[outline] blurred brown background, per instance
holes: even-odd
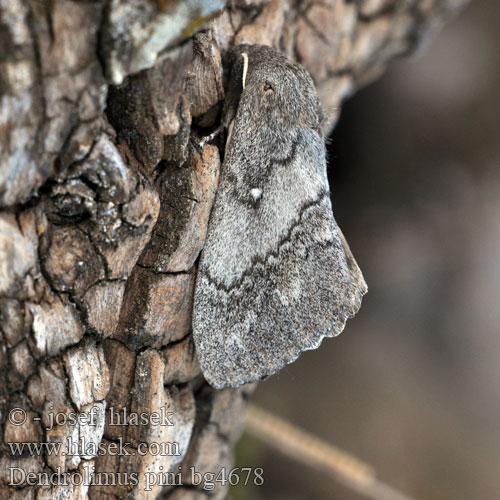
[[[252,400],[373,465],[381,479],[419,500],[495,500],[500,498],[500,38],[500,1],[476,0],[439,34],[419,57],[392,64],[384,77],[347,101],[331,141],[329,166],[333,195],[334,213],[368,282],[369,292],[357,317],[349,321],[343,334],[335,340],[325,340],[319,350],[304,353],[299,360],[259,386]],[[238,447],[238,465],[264,467],[265,485],[259,488],[240,488],[232,493],[235,499],[330,499],[353,500],[362,498],[328,477],[287,459],[246,435]]]

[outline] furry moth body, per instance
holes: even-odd
[[[258,380],[275,372],[298,357],[302,351],[317,348],[324,337],[336,337],[343,329],[347,319],[357,312],[367,288],[361,273],[334,219],[329,195],[324,139],[322,131],[323,113],[311,78],[305,69],[269,47],[254,45],[239,45],[234,52],[230,83],[222,120],[229,130],[219,185],[198,269],[193,306],[193,336],[202,371],[208,382],[215,387],[237,386]]]

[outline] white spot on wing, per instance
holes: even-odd
[[[254,188],[250,190],[250,193],[253,199],[255,200],[259,200],[262,196],[262,190],[258,188]]]

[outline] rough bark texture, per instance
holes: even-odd
[[[223,54],[234,44],[244,42],[272,45],[300,62],[311,72],[333,127],[343,98],[380,74],[391,57],[411,52],[439,23],[465,2],[458,0],[350,0],[294,1],[234,0],[224,7],[225,1],[120,1],[12,0],[0,4],[0,308],[1,420],[0,497],[16,499],[153,499],[159,495],[173,499],[225,498],[227,490],[220,485],[211,493],[189,484],[190,474],[183,476],[184,486],[144,488],[145,475],[194,466],[198,472],[216,472],[231,465],[231,447],[243,428],[245,400],[251,388],[214,391],[202,379],[189,333],[196,260],[200,252],[218,180],[221,154],[215,145],[195,146],[193,139],[207,134],[216,126],[224,93]],[[127,441],[129,452],[138,450],[141,444],[178,443],[178,454],[97,454],[95,449],[80,450],[72,456],[44,451],[13,454],[8,443],[63,442],[68,438],[109,447]],[[40,484],[40,477],[12,485],[11,466],[30,472],[83,473],[84,469],[122,474],[113,485]],[[160,425],[151,418],[143,425],[117,426],[111,419],[110,408],[131,414],[171,411],[174,425]],[[51,428],[51,415],[94,415],[94,425],[63,421]],[[15,408],[24,409],[26,421],[18,426],[20,415],[9,413]],[[122,479],[132,473],[137,474],[138,484]]]

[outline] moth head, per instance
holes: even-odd
[[[249,60],[248,53],[244,52],[241,55],[243,63],[242,74],[242,89],[244,90],[246,86],[246,81],[248,73]],[[274,93],[275,89],[274,87],[274,83],[269,80],[267,77],[262,84],[262,89],[264,93],[269,95]]]
[[[255,106],[263,106],[270,119],[281,121],[287,119],[291,122],[314,128],[318,126],[323,117],[312,79],[306,70],[298,64],[287,59],[277,51],[268,47],[252,46],[251,50],[241,52],[241,81],[242,93],[252,94],[251,100]]]
[[[320,130],[323,115],[312,79],[306,70],[298,64],[289,60],[278,51],[272,48],[260,45],[239,45],[234,50],[234,57],[232,63],[231,80],[226,98],[224,114],[226,126],[232,121],[241,103],[247,113],[252,116],[254,120],[259,122],[266,121],[270,128],[302,126]]]

